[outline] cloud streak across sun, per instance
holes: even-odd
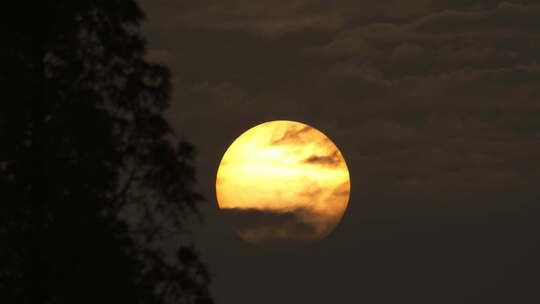
[[[342,154],[331,140],[319,131],[307,125],[291,121],[271,121],[254,127],[245,132],[233,142],[224,155],[217,173],[216,191],[219,207],[227,214],[232,215],[233,225],[241,237],[254,244],[273,243],[289,243],[313,241],[322,238],[331,232],[340,220],[348,204],[350,188],[349,172]],[[253,216],[256,220],[245,218]]]

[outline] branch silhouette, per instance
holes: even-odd
[[[196,203],[203,198],[192,189],[195,182],[194,148],[189,142],[176,139],[163,114],[169,105],[170,75],[166,67],[145,60],[145,42],[138,29],[144,16],[134,0],[93,1],[47,0],[34,3],[11,1],[1,6],[3,24],[0,31],[9,43],[0,51],[3,70],[0,76],[4,97],[0,112],[0,303],[214,303],[209,295],[210,274],[201,261],[185,228],[190,215],[198,215]]]

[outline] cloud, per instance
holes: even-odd
[[[299,208],[294,210],[281,212],[273,210],[252,209],[230,208],[222,208],[221,210],[237,232],[244,238],[253,243],[257,244],[274,245],[278,246],[287,245],[296,245],[307,242],[316,240],[322,237],[316,223],[307,222],[304,218],[315,217],[319,216],[305,208]]]
[[[283,145],[298,144],[303,142],[303,135],[312,131],[313,130],[311,127],[307,126],[300,127],[296,125],[290,125],[292,126],[287,126],[287,128],[282,135],[279,136],[279,138],[271,140],[270,145]]]
[[[318,11],[314,5],[317,1],[309,0],[294,0],[290,1],[280,0],[243,1],[239,0],[221,1],[216,2],[198,1],[184,1],[183,5],[156,4],[153,10],[159,10],[160,15],[171,16],[165,19],[175,20],[184,27],[195,29],[218,30],[240,30],[249,32],[269,38],[275,38],[287,33],[296,32],[312,29],[320,30],[341,28],[343,21],[335,10]]]
[[[340,198],[344,196],[349,196],[350,192],[350,186],[349,182],[344,182],[335,188],[332,192],[330,196],[330,200],[334,198]]]
[[[303,161],[303,163],[328,167],[337,167],[343,164],[343,160],[338,150],[334,149],[330,154],[324,155],[313,155],[307,158]]]
[[[516,3],[506,2],[500,2],[496,7],[480,10],[446,10],[432,14],[421,19],[415,23],[414,28],[422,32],[439,33],[461,33],[465,32],[474,33],[478,31],[490,31],[497,30],[502,31],[497,34],[505,36],[511,31],[517,32],[521,35],[526,35],[532,33],[537,35],[537,28],[540,24],[540,5],[524,5]]]

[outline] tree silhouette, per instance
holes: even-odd
[[[209,276],[183,229],[188,216],[197,213],[196,204],[200,197],[194,190],[194,148],[186,141],[177,141],[162,114],[168,106],[170,86],[168,69],[145,60],[145,42],[137,27],[144,16],[134,0],[44,0],[35,2],[15,1],[2,5],[2,38],[8,43],[0,50],[2,95],[0,107],[0,303],[212,303],[208,293]]]

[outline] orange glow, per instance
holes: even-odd
[[[217,173],[216,192],[219,207],[223,210],[253,210],[275,214],[292,214],[300,224],[313,227],[313,231],[304,235],[295,235],[294,229],[287,225],[256,223],[258,225],[239,228],[237,231],[242,238],[250,242],[260,244],[276,239],[295,242],[293,240],[310,241],[321,239],[333,230],[341,218],[348,204],[350,187],[349,171],[341,153],[331,140],[318,130],[301,123],[290,121],[271,121],[251,128],[234,141],[223,156]]]

